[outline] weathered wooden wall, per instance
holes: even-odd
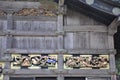
[[[0,48],[1,55],[0,56],[3,57],[3,54],[6,49],[12,49],[17,50],[12,52],[13,53],[24,53],[28,54],[28,53],[30,49],[32,51],[29,53],[33,53],[36,51],[44,50],[43,52],[53,53],[57,53],[58,55],[58,70],[15,70],[15,72],[14,73],[10,73],[13,76],[22,76],[26,76],[26,74],[30,76],[47,76],[52,76],[54,75],[58,77],[58,80],[64,80],[65,75],[66,76],[71,76],[69,75],[77,76],[88,77],[88,78],[88,80],[108,80],[115,68],[111,66],[113,65],[114,61],[114,57],[113,46],[110,45],[113,44],[112,36],[108,35],[108,27],[92,19],[91,18],[78,13],[70,10],[68,10],[67,15],[64,16],[64,23],[63,20],[63,16],[59,15],[53,18],[40,18],[35,19],[35,17],[29,17],[18,16],[20,17],[14,16],[13,19],[13,25],[9,26],[6,19],[1,19],[0,22]],[[63,54],[60,53],[65,53],[65,54],[70,52],[70,50],[74,50],[71,54],[77,54],[81,53],[83,54],[85,50],[85,54],[104,54],[111,55],[110,57],[110,69],[106,70],[64,70],[62,64],[63,66]],[[10,62],[9,61],[5,63],[6,65],[6,69],[11,67],[10,66]],[[4,56],[6,56],[10,57],[9,53],[11,53],[8,50]],[[9,74],[5,73],[6,75],[4,80],[9,79]],[[96,78],[97,77],[107,77],[105,78]],[[89,78],[91,76],[96,77],[94,78]],[[51,52],[47,51],[51,49]],[[111,49],[111,53],[108,52],[110,52],[109,50]],[[106,49],[105,53],[101,53],[105,51]],[[26,51],[24,50],[28,50],[28,52]]]
[[[106,26],[94,20],[89,17],[83,15],[76,12],[75,12],[68,10],[68,15],[67,15],[65,20],[67,20],[63,22],[65,22],[65,27],[64,27],[66,32],[64,42],[65,40],[65,48],[68,49],[81,49],[79,48],[84,49],[108,49],[108,35],[107,31]],[[69,44],[70,43],[72,44]]]
[[[37,32],[35,31],[40,32],[46,32],[44,31],[49,32],[51,31],[54,32],[57,30],[57,25],[56,21],[31,21],[33,20],[29,21],[24,21],[20,20],[22,21],[15,21],[14,24],[15,25],[14,28],[16,31],[30,31]]]

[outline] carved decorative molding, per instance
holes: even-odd
[[[56,69],[57,67],[57,55],[46,55],[48,54],[40,55],[34,55],[30,54],[32,55],[23,54],[25,55],[21,54],[21,55],[18,54],[14,55],[16,54],[12,55],[13,61],[12,59],[11,66],[13,69],[19,68],[18,69],[22,68],[20,69],[25,68],[31,68],[29,69],[41,68]]]
[[[108,55],[77,55],[79,54],[75,55],[76,54],[72,55],[64,55],[64,68],[67,69],[75,69],[73,68],[78,69],[109,69],[109,61],[108,57],[109,59]]]

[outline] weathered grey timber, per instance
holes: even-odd
[[[17,2],[12,1],[14,2],[8,1],[0,1],[0,9],[4,9],[5,11],[9,9],[14,9],[15,10],[25,8],[38,8],[40,5],[40,3],[36,2],[25,2],[19,1],[21,2],[17,1]],[[6,6],[6,4],[7,4],[7,5]]]
[[[0,1],[0,9],[5,9],[3,10],[7,12],[7,16],[1,16],[0,19],[0,61],[1,61],[5,62],[5,66],[3,70],[4,78],[4,80],[11,80],[8,78],[13,77],[57,77],[57,80],[64,80],[64,77],[84,77],[88,80],[115,80],[116,75],[115,60],[115,56],[116,52],[114,48],[114,45],[113,34],[115,34],[110,32],[115,32],[117,26],[119,21],[117,22],[112,21],[111,25],[107,26],[104,25],[90,18],[89,17],[71,10],[67,10],[67,14],[64,14],[64,0],[59,0],[58,14],[59,15],[54,17],[38,16],[14,16],[12,13],[17,11],[23,8],[39,8],[37,7],[41,5],[40,4],[35,2],[25,2],[27,3],[21,2],[8,2]],[[13,54],[54,54],[58,55],[58,69],[11,69],[11,55]],[[99,55],[97,54],[105,55],[109,55],[109,59],[110,67],[109,69],[64,69],[63,56],[67,54],[71,54],[90,55]]]

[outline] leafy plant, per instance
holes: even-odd
[[[116,67],[118,71],[118,75],[120,75],[120,58],[117,58],[116,61]]]

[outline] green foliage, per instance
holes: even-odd
[[[120,75],[120,58],[117,58],[116,61],[116,66],[118,71],[118,75]]]

